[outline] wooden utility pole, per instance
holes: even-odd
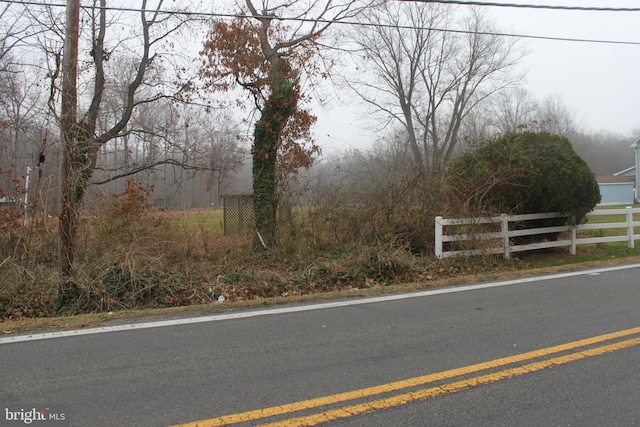
[[[66,0],[65,33],[62,70],[61,103],[61,113],[60,122],[63,146],[63,158],[61,164],[61,206],[59,238],[59,272],[61,276],[59,294],[64,293],[64,278],[71,274],[75,249],[75,241],[74,237],[78,206],[74,192],[76,177],[74,165],[74,158],[77,120],[77,74],[80,0]]]

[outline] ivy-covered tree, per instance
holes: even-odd
[[[536,133],[526,132],[505,135],[482,144],[474,151],[466,153],[454,161],[449,167],[445,179],[448,186],[458,199],[458,203],[464,204],[472,210],[496,213],[506,213],[517,214],[551,212],[563,212],[571,215],[576,223],[583,223],[586,216],[599,202],[601,197],[596,179],[584,160],[574,152],[571,144],[567,138],[546,133]]]
[[[308,81],[327,76],[327,70],[319,67],[319,38],[329,27],[331,23],[355,15],[357,2],[359,8],[366,7],[366,2],[328,0],[309,2],[297,0],[279,2],[263,1],[259,8],[250,0],[245,0],[246,9],[238,18],[231,21],[214,21],[201,53],[204,59],[201,76],[207,89],[214,91],[226,91],[240,87],[249,92],[260,115],[255,125],[252,149],[255,222],[254,247],[272,247],[276,240],[277,185],[279,178],[301,167],[310,167],[312,155],[320,153],[311,136],[310,129],[316,118],[302,106],[308,99],[303,90],[303,80]]]

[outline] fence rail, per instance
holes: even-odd
[[[606,215],[624,215],[626,220],[617,222],[585,224],[575,226],[571,225],[565,225],[549,227],[514,229],[510,224],[542,219],[559,218],[566,218],[569,223],[571,217],[560,213],[546,213],[509,216],[503,215],[493,217],[446,219],[439,216],[435,218],[435,257],[442,258],[491,254],[503,254],[504,258],[508,259],[511,253],[546,248],[569,246],[569,253],[576,255],[576,245],[612,242],[627,242],[629,248],[634,248],[635,240],[640,239],[640,234],[634,234],[634,227],[640,226],[640,221],[634,221],[633,214],[640,213],[640,208],[627,207],[622,209],[605,209],[592,211],[587,217]],[[526,244],[512,244],[511,238],[517,237],[564,232],[570,233],[568,239],[548,241]],[[578,237],[576,232],[586,230],[604,230],[606,229],[625,229],[625,234],[597,237]],[[445,244],[466,241],[478,243],[484,242],[486,247],[456,250],[445,250]],[[476,232],[472,231],[460,232],[460,228],[470,228],[485,224],[500,224],[500,231]],[[451,234],[444,234],[445,228],[451,230]],[[492,243],[494,246],[486,246]]]

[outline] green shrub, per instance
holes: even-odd
[[[600,202],[600,191],[595,177],[584,160],[575,153],[569,141],[564,137],[543,133],[526,133],[508,134],[480,145],[478,149],[463,155],[451,164],[445,178],[446,184],[460,204],[484,212],[517,214],[551,212],[561,212],[572,216],[576,224],[584,222],[586,215]]]

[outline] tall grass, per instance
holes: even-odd
[[[54,229],[45,230],[30,238],[42,249],[17,256],[9,256],[3,251],[0,269],[0,318],[33,317],[108,311],[146,307],[161,307],[213,303],[223,296],[229,301],[280,296],[287,297],[317,292],[381,286],[413,280],[434,261],[414,257],[405,241],[392,236],[386,229],[375,230],[375,224],[365,224],[363,219],[366,214],[355,208],[334,212],[339,218],[327,222],[320,216],[323,212],[313,209],[291,210],[287,222],[281,217],[281,245],[268,251],[254,252],[248,237],[221,235],[220,211],[204,211],[185,213],[147,212],[130,215],[111,209],[97,210],[102,214],[83,217],[77,261],[71,278],[72,290],[70,297],[60,302],[57,295],[57,269],[55,255],[56,234]],[[348,226],[359,222],[365,228],[359,229]],[[15,230],[22,240],[26,230]]]
[[[459,212],[448,209],[432,188],[429,194],[425,188],[396,186],[391,193],[374,197],[339,191],[318,192],[304,204],[284,199],[279,215],[279,246],[263,251],[253,251],[249,236],[225,236],[222,232],[222,212],[213,210],[184,212],[154,212],[151,208],[137,209],[120,200],[106,199],[103,206],[82,217],[77,260],[71,282],[73,291],[63,302],[57,296],[58,282],[56,251],[57,243],[55,220],[37,217],[25,227],[15,222],[0,235],[0,319],[13,319],[155,307],[167,307],[214,303],[224,297],[226,301],[251,300],[273,297],[285,298],[321,292],[374,288],[417,281],[426,286],[438,278],[562,262],[571,258],[564,250],[546,258],[548,252],[506,262],[494,257],[437,261],[432,257],[433,219],[437,214],[459,216]],[[609,253],[606,249],[594,247],[590,251],[592,259],[634,255],[640,252],[622,250]]]

